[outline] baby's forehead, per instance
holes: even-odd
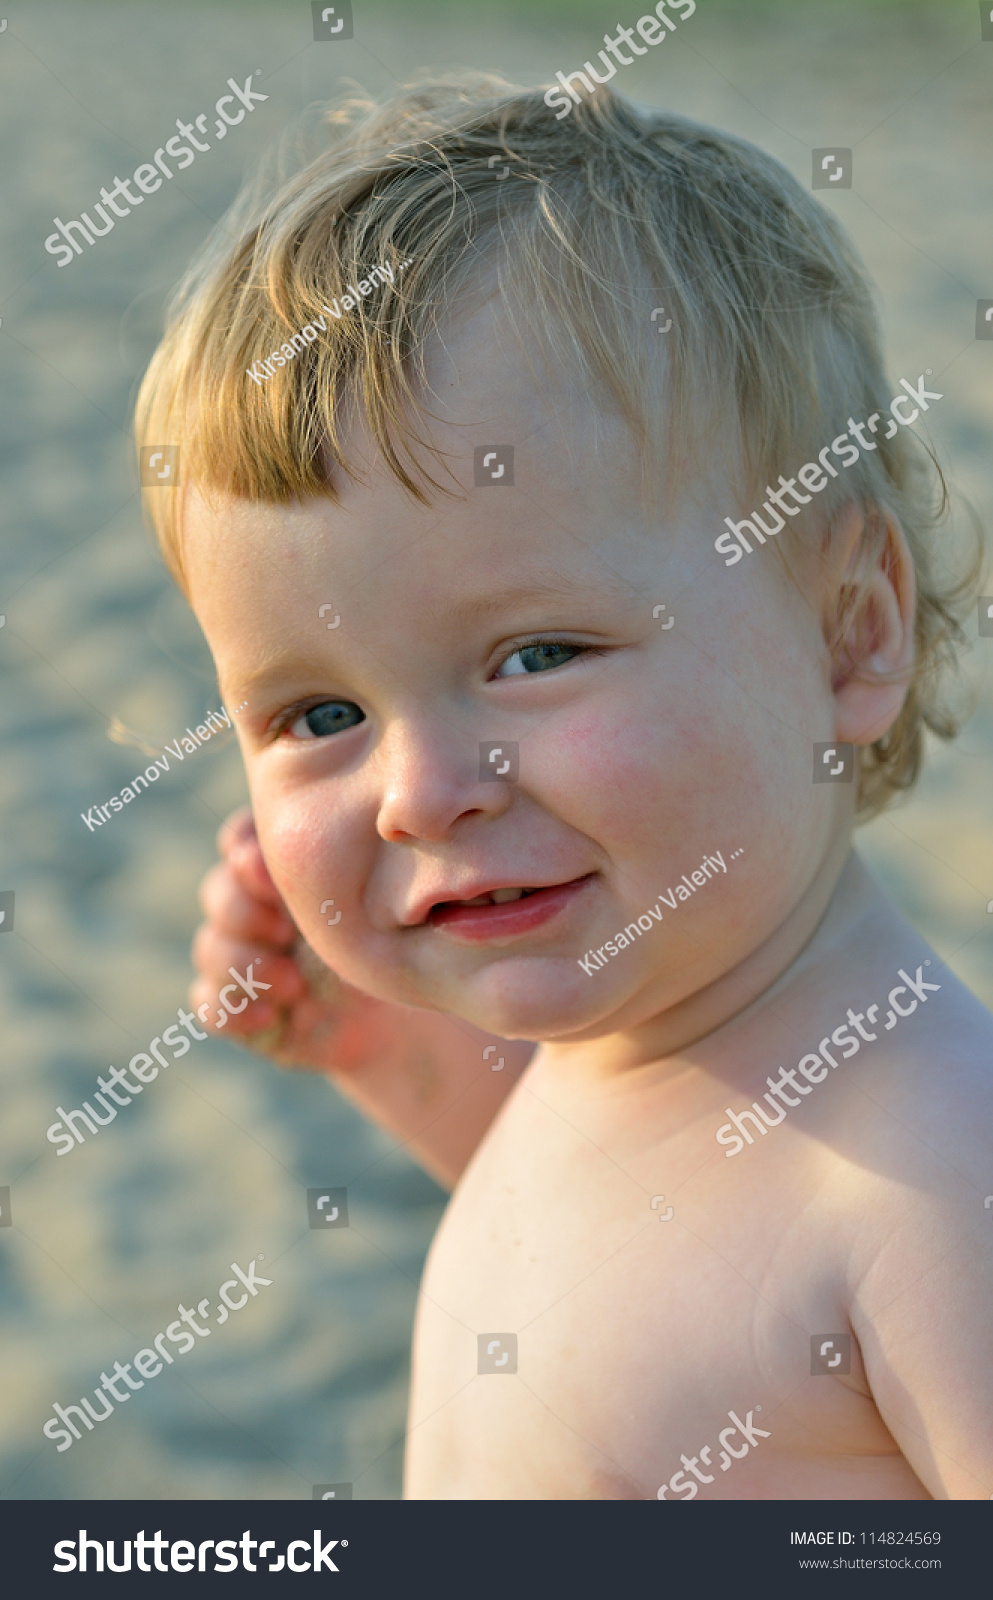
[[[374,589],[410,584],[421,595],[428,585],[457,604],[481,591],[502,592],[510,575],[536,593],[561,594],[596,585],[619,596],[635,582],[653,541],[671,534],[676,507],[659,453],[640,445],[634,428],[607,396],[594,390],[574,361],[558,360],[502,295],[493,295],[452,312],[425,347],[422,378],[397,441],[434,479],[419,500],[401,480],[382,448],[364,405],[351,395],[338,413],[337,455],[325,457],[333,495],[268,504],[190,491],[186,513],[191,579],[248,558],[275,582],[308,581],[322,570],[334,572],[350,585],[375,571]],[[699,501],[719,474],[720,449],[715,447],[704,481],[685,475],[681,487]],[[659,435],[664,436],[664,397],[659,399]],[[714,512],[721,495],[711,490]]]
[[[456,500],[417,509],[416,515],[398,518],[395,494],[384,479],[382,503],[368,486],[355,486],[339,508],[324,498],[293,506],[264,507],[235,502],[198,502],[191,514],[190,598],[209,639],[240,654],[253,637],[264,655],[290,653],[303,643],[378,647],[387,640],[421,640],[421,653],[431,655],[442,641],[473,640],[490,628],[607,628],[621,617],[645,609],[645,593],[654,589],[664,557],[662,543],[639,527],[589,516],[581,523],[562,506],[560,515],[545,516],[528,498],[490,489],[481,505]],[[339,615],[341,632],[324,632]]]
[[[407,426],[415,429],[425,421],[444,434],[447,447],[463,438],[472,445],[501,437],[525,458],[533,441],[533,450],[572,449],[582,452],[578,459],[589,465],[589,446],[615,450],[630,448],[632,430],[601,385],[592,385],[575,351],[571,358],[556,349],[555,328],[533,321],[533,308],[522,307],[503,294],[494,294],[482,302],[455,307],[424,348],[423,381],[416,385],[419,416],[405,415]],[[360,414],[353,414],[356,424],[364,421]]]

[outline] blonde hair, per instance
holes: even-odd
[[[894,391],[883,370],[877,321],[864,268],[839,224],[777,162],[747,142],[667,113],[636,109],[604,88],[575,106],[565,122],[550,116],[541,90],[523,91],[485,74],[410,88],[382,107],[358,97],[322,116],[319,151],[261,173],[215,230],[175,293],[164,336],[140,388],[136,418],[137,441],[179,444],[183,485],[267,503],[336,493],[331,472],[351,470],[341,442],[348,402],[360,401],[385,462],[412,496],[445,490],[444,462],[418,425],[426,346],[458,295],[492,271],[504,296],[520,305],[552,355],[568,362],[623,415],[643,445],[656,438],[661,346],[665,350],[667,458],[685,470],[704,447],[703,416],[735,425],[744,489],[813,457],[855,417],[885,411]],[[959,726],[942,695],[944,672],[964,638],[956,613],[976,584],[980,555],[964,578],[941,582],[935,533],[948,508],[940,468],[903,427],[823,492],[822,539],[844,502],[859,500],[867,512],[864,571],[879,557],[887,513],[897,519],[909,542],[917,577],[916,660],[903,708],[887,734],[861,753],[860,816],[872,815],[918,776],[925,727],[948,739]],[[377,264],[393,270],[353,311],[336,320],[260,385],[246,375]],[[182,587],[182,489],[145,496],[167,561]],[[664,342],[648,313],[654,297],[673,324]],[[861,600],[857,582],[847,597],[837,643]]]

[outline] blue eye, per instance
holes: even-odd
[[[294,721],[286,730],[297,738],[306,739],[323,738],[352,727],[365,720],[365,714],[352,702],[335,700],[322,703],[313,707]]]
[[[495,674],[497,678],[542,672],[563,665],[583,653],[585,647],[569,645],[556,640],[531,644],[521,647],[505,660]]]

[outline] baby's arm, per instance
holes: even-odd
[[[922,1170],[919,1188],[903,1190],[896,1214],[885,1218],[883,1206],[872,1224],[884,1236],[875,1259],[865,1275],[852,1310],[852,1324],[859,1337],[868,1383],[880,1414],[919,1479],[934,1499],[993,1499],[993,1214],[983,1207],[983,1196],[965,1182],[957,1183],[954,1201],[931,1186]],[[960,1149],[961,1171],[971,1165]]]
[[[459,1019],[375,1000],[335,978],[302,943],[264,864],[248,809],[232,815],[218,833],[219,863],[204,877],[200,896],[206,917],[193,942],[193,958],[199,974],[190,991],[194,1010],[208,1001],[215,1016],[220,986],[230,982],[229,967],[244,972],[250,963],[271,989],[226,1023],[226,1032],[286,1065],[327,1072],[344,1095],[367,1115],[406,1144],[412,1156],[446,1186],[455,1182],[535,1048],[529,1043],[496,1040]]]

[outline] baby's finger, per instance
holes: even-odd
[[[285,912],[262,901],[242,885],[229,863],[217,863],[202,880],[199,893],[200,903],[209,921],[223,933],[245,941],[259,940],[269,945],[288,949],[297,937],[295,925]]]
[[[231,845],[225,860],[245,888],[266,904],[288,915],[284,902],[270,875],[257,839],[253,836]]]
[[[246,889],[266,903],[285,912],[285,907],[268,871],[258,840],[251,809],[245,806],[232,814],[218,832],[218,849],[222,859],[228,862]]]
[[[203,924],[197,931],[192,944],[192,957],[199,976],[214,987],[214,992],[233,981],[231,969],[246,976],[251,966],[256,988],[263,982],[268,985],[261,993],[278,1004],[294,1003],[306,990],[307,982],[297,963],[290,955],[267,949],[259,942],[252,944],[228,937],[209,924]]]
[[[251,806],[244,806],[237,809],[228,816],[219,828],[216,842],[219,855],[225,856],[231,848],[251,838],[256,838],[256,833]]]
[[[194,981],[189,990],[189,1001],[201,1027],[210,1035],[220,1031],[219,1022],[230,1035],[246,1035],[271,1026],[285,1014],[285,1008],[267,996],[261,996],[247,1005],[244,1011],[231,1013],[220,1003],[217,983],[213,980],[201,977]]]

